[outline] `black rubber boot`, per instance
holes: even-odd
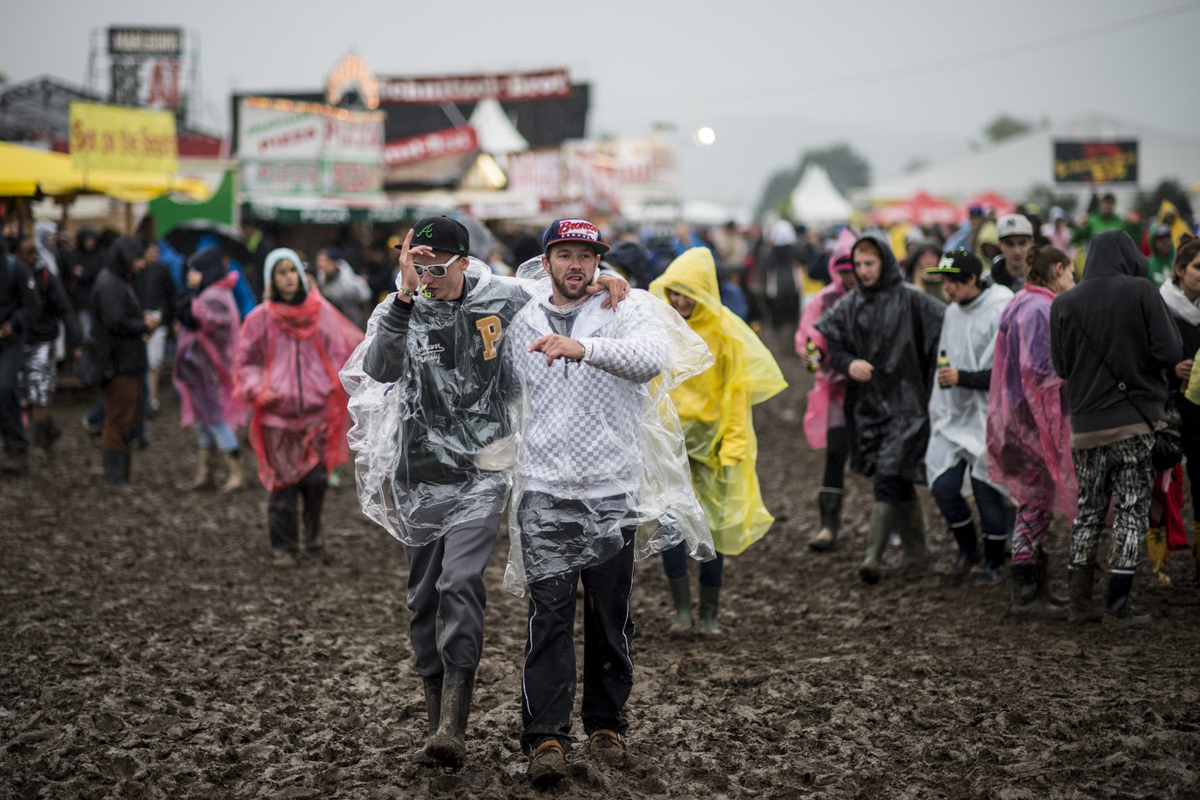
[[[951,533],[957,542],[959,549],[958,555],[950,570],[950,575],[956,578],[960,578],[968,573],[980,560],[980,547],[976,527],[972,518],[962,525],[949,528]]]
[[[1069,599],[1070,621],[1074,623],[1098,622],[1102,615],[1100,611],[1094,607],[1092,600],[1093,587],[1097,568],[1095,564],[1090,564],[1083,567],[1071,567],[1068,572],[1069,582]]]
[[[1038,578],[1040,595],[1048,606],[1067,609],[1068,603],[1066,599],[1053,593],[1050,580],[1049,557],[1044,549],[1039,549],[1037,554],[1038,560]]]
[[[1056,618],[1065,616],[1065,609],[1048,603],[1042,591],[1040,568],[1038,564],[1014,564],[1010,568],[1012,588],[1012,602],[1010,608],[1010,613],[1017,616],[1032,616],[1044,618]]]
[[[105,483],[110,487],[116,489],[122,489],[126,487],[126,469],[125,465],[127,458],[124,453],[115,453],[107,451],[102,451],[102,464]]]
[[[902,556],[897,568],[913,576],[928,569],[928,556],[926,546],[926,538],[923,515],[919,501],[915,497],[897,506],[897,526],[902,545]]]
[[[1105,595],[1105,609],[1107,613],[1117,620],[1128,623],[1145,621],[1145,617],[1134,615],[1130,601],[1130,597],[1134,576],[1126,573],[1111,573]]]
[[[29,437],[31,443],[33,447],[45,453],[49,451],[50,445],[49,437],[46,424],[42,422],[34,422],[31,426]]]
[[[443,672],[436,675],[423,677],[423,685],[428,719],[427,738],[432,737],[436,732],[439,726],[441,712],[443,681]]]
[[[809,548],[818,551],[823,551],[831,549],[835,546],[840,527],[841,514],[843,495],[840,490],[823,490],[818,493],[818,505],[821,523],[820,531],[809,540]]]
[[[669,633],[679,635],[688,634],[692,631],[693,625],[691,606],[691,598],[689,577],[685,577],[678,579],[669,580],[671,594],[675,612],[675,616],[669,627]]]
[[[703,636],[717,636],[721,634],[721,630],[717,622],[717,616],[719,605],[720,587],[709,587],[701,585],[699,595],[699,607],[696,627],[698,632]]]
[[[876,501],[873,507],[868,533],[866,557],[859,569],[860,576],[865,583],[872,584],[878,583],[882,574],[882,554],[887,544],[897,516],[897,505]]]
[[[977,579],[980,583],[989,584],[995,584],[1003,579],[1005,562],[1005,539],[985,538],[983,542],[984,559],[984,567]]]
[[[465,734],[470,708],[476,671],[447,666],[443,675],[442,700],[438,728],[428,741],[424,749],[425,755],[455,770],[461,768],[466,759]]]

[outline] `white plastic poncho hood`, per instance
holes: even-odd
[[[356,483],[363,512],[405,545],[426,546],[458,524],[496,514],[509,487],[515,451],[511,388],[501,376],[501,362],[490,338],[500,335],[531,294],[517,281],[495,276],[480,261],[470,258],[465,276],[473,284],[460,302],[445,302],[417,297],[405,341],[406,368],[398,381],[383,384],[367,375],[364,366],[367,351],[380,332],[379,324],[395,302],[391,295],[374,310],[368,322],[366,336],[339,373],[350,398],[349,410],[353,424],[347,437],[355,456]]]
[[[512,359],[514,376],[523,389],[518,427],[522,434],[509,518],[510,552],[504,583],[511,592],[522,596],[526,583],[597,564],[618,553],[623,545],[622,528],[636,525],[635,558],[639,560],[685,541],[692,557],[705,561],[716,556],[703,511],[694,493],[682,425],[668,393],[684,381],[710,367],[714,361],[703,340],[665,303],[641,290],[632,291],[616,312],[603,309],[600,296],[582,301],[570,334],[572,338],[598,341],[596,354],[613,339],[623,339],[604,356],[610,365],[622,358],[615,350],[624,347],[629,358],[628,379],[617,378],[595,365],[557,362],[547,369],[543,355],[526,353],[528,342],[550,331],[546,313],[549,285],[542,282],[540,296],[528,304],[513,322],[505,346],[505,359]],[[522,529],[522,506],[529,500],[545,501],[565,501],[538,510],[539,529]],[[643,344],[658,372],[644,383],[637,363]],[[544,273],[538,258],[522,264],[517,275],[533,277]],[[539,414],[531,414],[531,403],[538,403]]]
[[[941,388],[934,382],[929,404],[931,432],[926,454],[926,468],[930,483],[961,460],[965,460],[972,468],[969,476],[988,483],[986,435],[988,392],[956,386],[946,389]],[[993,285],[966,306],[951,302],[945,312],[939,342],[939,352],[945,349],[950,366],[962,371],[974,372],[992,368],[997,330],[1002,312],[1014,296],[1010,289],[1000,285]]]

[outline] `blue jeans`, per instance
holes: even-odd
[[[688,577],[688,551],[685,541],[675,546],[662,552],[664,571],[669,580],[678,580]],[[721,587],[723,579],[723,567],[724,555],[718,553],[715,559],[700,563],[700,572],[699,581],[701,586],[716,588]]]
[[[972,520],[972,513],[969,505],[962,495],[962,488],[965,472],[968,467],[967,461],[961,461],[935,479],[931,487],[931,493],[943,516],[952,528],[959,527]],[[971,482],[984,538],[1003,540],[1008,539],[1008,515],[1002,494],[993,487],[972,477]]]
[[[232,452],[238,449],[238,439],[227,423],[222,422],[217,425],[207,426],[197,423],[196,427],[199,431],[198,442],[198,448],[205,449],[215,447],[222,453]]]

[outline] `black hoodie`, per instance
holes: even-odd
[[[29,318],[35,318],[40,314],[41,302],[33,277],[22,262],[8,255],[5,241],[0,238],[0,326],[9,323],[13,331],[10,335],[0,338],[0,349],[24,343]]]
[[[868,477],[876,474],[903,477],[920,483],[925,481],[924,459],[930,430],[928,403],[936,367],[937,349],[945,306],[933,297],[904,282],[903,275],[887,242],[880,236],[868,234],[856,241],[855,248],[869,238],[883,254],[881,275],[876,284],[851,291],[818,320],[816,327],[828,340],[830,367],[846,375],[853,359],[865,359],[875,368],[872,379],[866,383],[848,381],[845,408],[852,443],[851,466]]]
[[[1181,360],[1181,338],[1154,282],[1147,280],[1148,263],[1124,230],[1111,230],[1097,235],[1089,246],[1084,277],[1079,286],[1056,297],[1050,309],[1051,353],[1055,371],[1066,380],[1073,433],[1083,433],[1106,430],[1144,422],[1117,384],[1123,382],[1130,397],[1151,422],[1162,418],[1168,390],[1167,371]]]
[[[113,244],[109,262],[96,281],[91,298],[92,312],[96,321],[93,329],[98,351],[97,356],[106,366],[106,374],[141,376],[147,369],[146,347],[142,337],[148,331],[139,301],[132,286],[133,263],[144,256],[144,245],[135,237],[123,237]]]

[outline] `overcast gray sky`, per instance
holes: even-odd
[[[350,49],[364,57],[378,74],[437,74],[565,66],[593,86],[592,133],[646,134],[654,122],[674,122],[683,138],[702,124],[716,129],[716,145],[685,149],[685,189],[692,198],[753,205],[772,170],[794,164],[803,149],[846,139],[867,157],[879,179],[895,173],[916,156],[932,160],[962,153],[986,123],[1001,111],[1032,119],[1066,119],[1097,110],[1185,136],[1200,137],[1200,92],[1194,79],[1200,3],[1172,0],[1011,0],[983,3],[950,0],[716,3],[648,0],[593,3],[476,1],[432,2],[231,0],[71,2],[11,3],[0,68],[13,82],[48,73],[83,84],[87,72],[89,31],[112,24],[179,25],[199,33],[205,125],[224,131],[230,90],[310,89],[321,86],[332,65]]]

